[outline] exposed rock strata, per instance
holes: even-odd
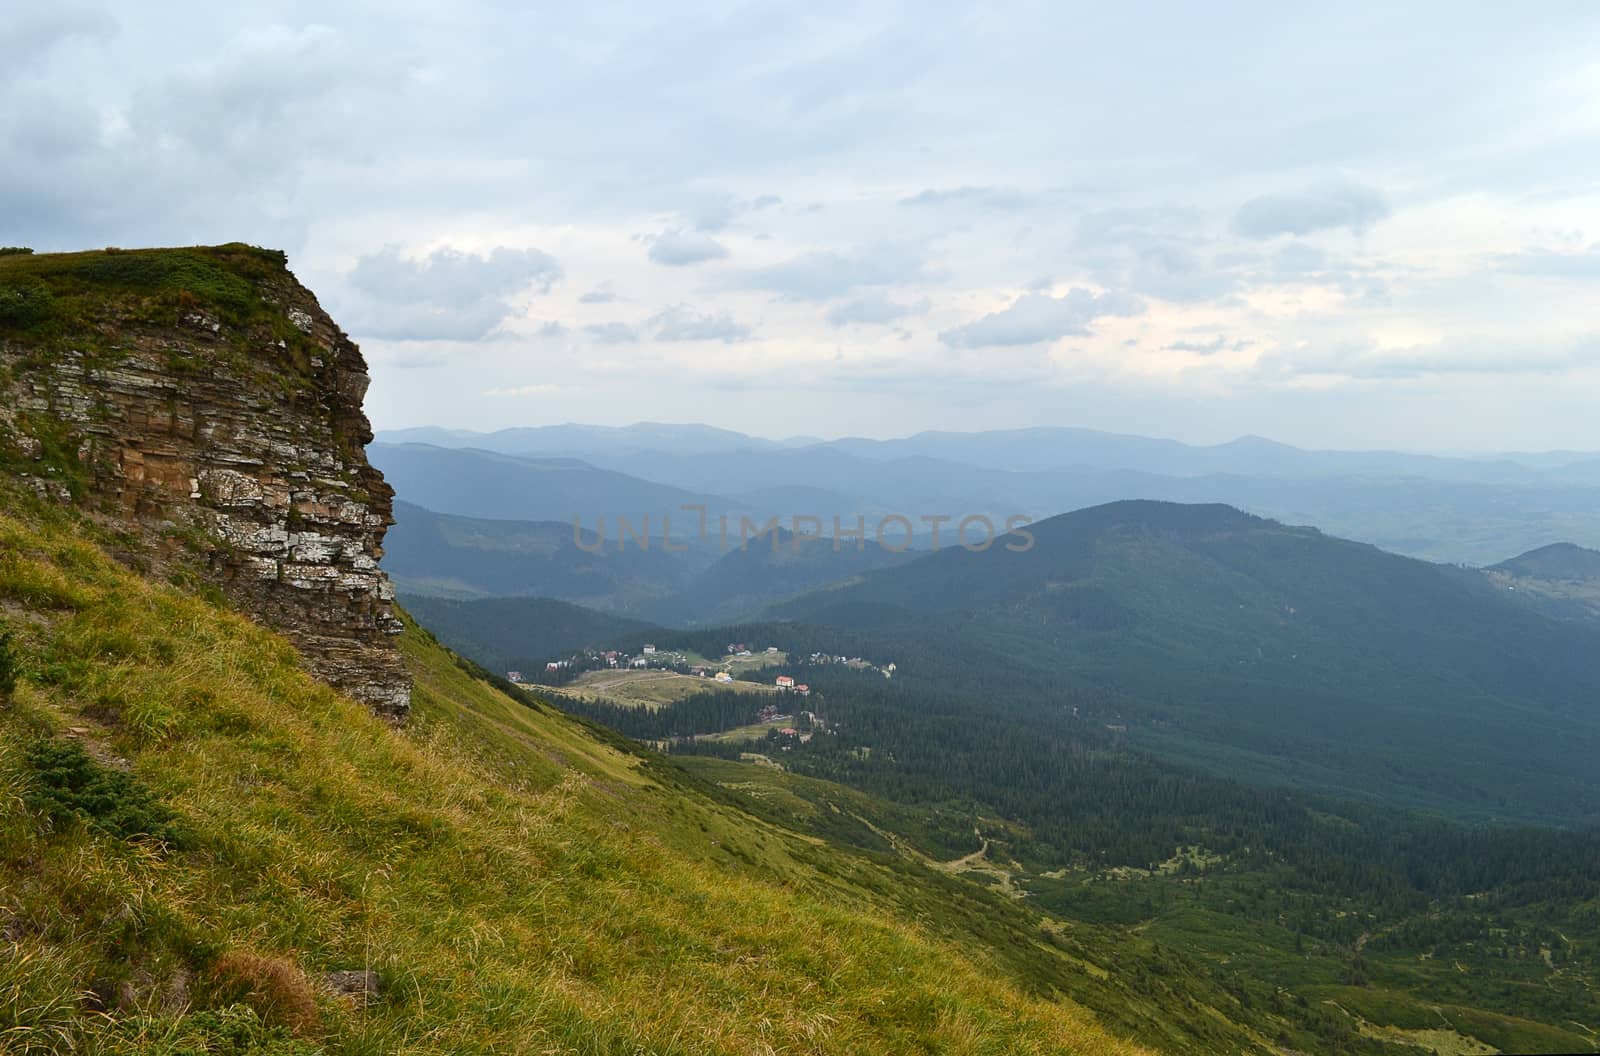
[[[377,565],[391,514],[392,490],[364,456],[372,432],[361,406],[370,379],[360,351],[271,253],[230,247],[206,251],[225,267],[240,253],[256,300],[232,312],[214,311],[185,290],[174,293],[170,322],[160,319],[164,300],[108,290],[104,307],[47,335],[0,332],[0,446],[8,462],[44,494],[75,501],[100,517],[129,527],[158,552],[198,567],[241,608],[294,640],[313,673],[386,715],[403,719],[409,708],[411,686],[392,635],[399,631],[390,581]]]

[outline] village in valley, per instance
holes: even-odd
[[[712,659],[695,652],[643,644],[635,652],[601,646],[580,650],[566,657],[546,661],[541,672],[506,671],[506,678],[524,690],[544,693],[561,702],[658,711],[709,693],[762,695],[773,698],[750,711],[751,722],[731,729],[690,734],[678,739],[738,743],[777,740],[780,751],[808,742],[816,735],[832,732],[819,695],[796,673],[804,669],[836,665],[893,678],[898,666],[892,662],[877,664],[861,657],[816,653],[793,659],[776,645],[754,646],[745,642],[727,642],[721,655]]]

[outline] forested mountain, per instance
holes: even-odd
[[[775,616],[879,635],[924,658],[924,672],[944,687],[1014,696],[1021,707],[1073,705],[1102,722],[1125,727],[1132,744],[1217,771],[1476,815],[1591,823],[1600,821],[1600,783],[1591,763],[1600,744],[1600,635],[1592,628],[1555,622],[1510,601],[1476,572],[1420,562],[1222,507],[1126,502],[1085,510],[1032,525],[1033,546],[1019,553],[998,544],[982,554],[952,548],[777,607]]]
[[[758,613],[775,602],[830,584],[841,582],[874,569],[902,564],[919,556],[915,551],[890,549],[869,538],[859,544],[846,540],[836,547],[831,536],[797,539],[792,531],[782,528],[766,537],[734,545],[667,602],[655,610],[665,622],[681,626],[726,623]],[[831,524],[821,531],[831,532]]]
[[[403,594],[401,600],[411,614],[447,645],[494,671],[522,670],[531,674],[541,668],[543,661],[582,647],[632,639],[654,628],[642,621],[613,616],[551,598],[511,597],[467,601]]]
[[[674,594],[714,561],[714,552],[702,547],[678,553],[630,546],[619,548],[614,540],[598,541],[592,517],[578,533],[569,522],[502,520],[440,514],[408,502],[395,503],[395,523],[387,537],[384,565],[404,593],[450,597],[544,596],[621,613],[637,612]]]
[[[1586,583],[1600,583],[1600,551],[1588,549],[1568,543],[1559,543],[1537,549],[1491,567],[1490,571],[1502,573],[1519,578]]]
[[[597,538],[592,520],[575,535],[572,523],[484,519],[440,514],[406,502],[395,503],[395,523],[386,540],[385,566],[403,593],[413,597],[555,599],[638,619],[683,626],[724,622],[749,616],[776,602],[871,569],[912,559],[915,552],[890,550],[871,540],[834,547],[831,538],[799,540],[784,527],[742,539],[734,527],[725,543],[710,531],[706,540],[696,539],[694,516],[681,523],[685,534],[666,550],[654,539],[649,549]],[[521,655],[539,655],[536,624]]]
[[[1600,552],[1564,543],[1539,548],[1485,570],[1489,579],[1511,599],[1558,619],[1580,621],[1600,626]]]

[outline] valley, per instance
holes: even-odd
[[[1117,500],[1031,521],[1024,546],[833,549],[775,530],[758,548],[607,550],[549,517],[574,495],[703,500],[705,492],[634,480],[574,458],[389,448],[400,500],[365,460],[364,360],[275,255],[240,246],[0,261],[0,282],[36,283],[43,314],[0,326],[0,381],[15,411],[0,426],[0,798],[13,807],[0,816],[0,1044],[24,1052],[717,1052],[1352,1053],[1600,1051],[1600,1033],[1600,631],[1584,608],[1592,554],[1578,546],[1536,550],[1486,570],[1423,561],[1216,503]],[[190,372],[213,379],[202,405],[181,401]],[[196,444],[208,415],[236,425]],[[250,407],[289,408],[257,425]]]
[[[1594,632],[1554,622],[1501,595],[1487,575],[1415,562],[1220,508],[1127,502],[1032,525],[1038,545],[1026,554],[937,553],[779,604],[762,621],[700,631],[651,631],[656,648],[710,653],[728,639],[778,642],[787,657],[764,671],[805,681],[827,734],[804,739],[715,693],[661,707],[648,719],[620,713],[627,697],[552,695],[554,702],[654,745],[773,820],[975,884],[1059,927],[1119,928],[1253,979],[1276,979],[1309,1008],[1331,1008],[1363,1038],[1520,1052],[1591,1046],[1598,974],[1595,875],[1600,842],[1592,833],[1594,711],[1540,689],[1540,703],[1508,695],[1556,676],[1580,687],[1597,677]],[[1468,733],[1501,713],[1561,726],[1564,755],[1524,747],[1512,725]],[[853,655],[896,657],[892,680],[874,665],[832,662]],[[1368,744],[1363,710],[1383,717],[1384,744]],[[1412,697],[1393,673],[1402,667],[1431,688]],[[1460,741],[1441,753],[1441,723]],[[1585,832],[1528,827],[1557,820]]]

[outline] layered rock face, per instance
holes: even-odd
[[[392,490],[364,456],[372,432],[361,405],[370,380],[362,354],[285,268],[281,255],[239,246],[0,260],[0,450],[9,466],[47,496],[77,503],[98,517],[139,533],[142,552],[199,569],[242,609],[291,638],[315,674],[389,717],[404,719],[412,688],[397,648],[392,584],[377,565],[391,516]],[[8,287],[46,306],[7,327],[4,312]]]

